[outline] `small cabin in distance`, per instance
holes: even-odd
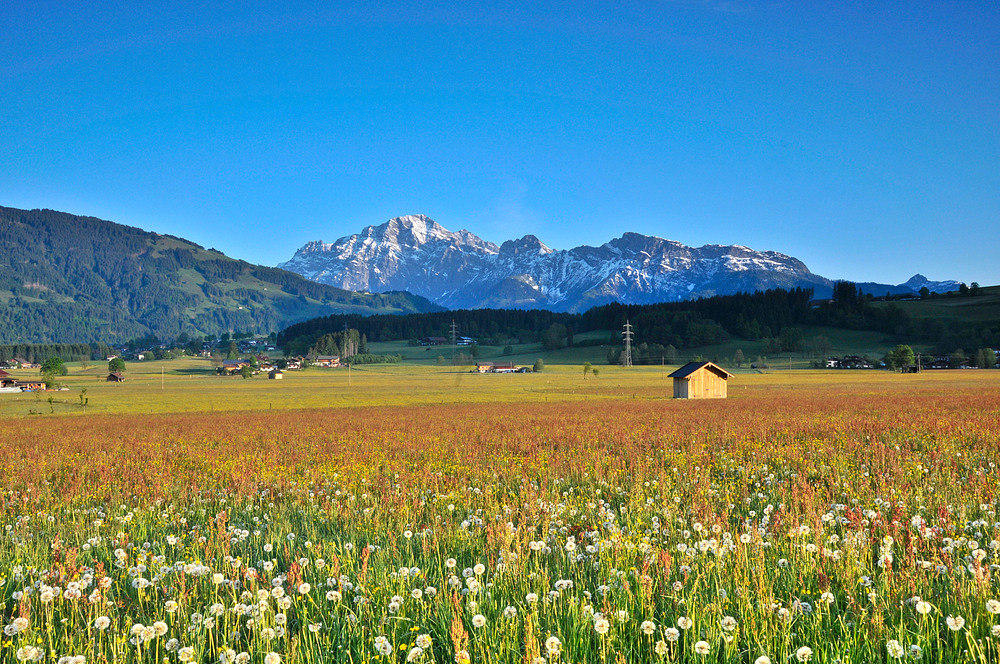
[[[702,361],[704,362],[691,362],[678,369],[669,375],[673,380],[673,397],[683,399],[727,398],[727,381],[733,375],[712,362]]]

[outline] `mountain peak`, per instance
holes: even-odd
[[[447,239],[452,235],[449,231],[427,216],[420,214],[392,218],[378,227],[369,227],[381,236],[387,238],[399,238],[409,244],[418,246],[436,239]]]
[[[918,272],[912,277],[900,286],[910,289],[915,292],[920,290],[921,288],[926,287],[933,292],[945,292],[958,289],[960,285],[959,282],[951,280],[941,281],[933,281]]]
[[[545,255],[553,253],[554,250],[550,248],[539,240],[536,236],[529,234],[517,240],[509,240],[504,242],[500,247],[499,253],[504,256],[531,255]]]

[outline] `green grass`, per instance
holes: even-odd
[[[471,347],[458,346],[454,351],[455,358],[466,357],[466,364],[474,364],[478,361],[510,361],[523,366],[532,366],[536,359],[541,358],[548,365],[581,365],[585,362],[590,362],[595,365],[606,365],[608,346],[590,346],[566,348],[553,351],[545,350],[539,342],[530,344],[512,344],[512,353],[508,355],[503,354],[504,346],[479,345],[477,350],[478,358],[471,358]],[[412,346],[404,341],[368,343],[369,352],[377,354],[398,354],[403,356],[405,363],[429,366],[438,366],[438,357],[443,358],[443,366],[451,366],[453,354],[452,346]]]
[[[1000,323],[1000,287],[983,288],[984,294],[977,296],[961,296],[930,298],[922,300],[897,301],[892,303],[874,302],[873,306],[885,306],[895,304],[914,318],[928,318],[952,321],[987,323]]]

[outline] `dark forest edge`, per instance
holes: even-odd
[[[1000,303],[986,320],[962,319],[965,307],[951,307],[957,317],[945,319],[936,315],[917,315],[916,307],[935,301],[958,305],[967,300],[987,303],[996,299],[1000,288],[962,287],[961,291],[944,294],[922,293],[916,301],[896,296],[877,297],[861,291],[853,282],[836,281],[831,300],[814,301],[812,289],[775,290],[648,305],[608,304],[577,314],[539,310],[495,309],[460,310],[389,316],[330,315],[292,325],[277,335],[277,344],[288,355],[304,355],[323,349],[339,347],[334,337],[344,330],[355,330],[364,342],[408,341],[415,345],[423,338],[448,338],[452,323],[464,334],[485,345],[541,343],[546,350],[585,345],[619,344],[618,331],[627,320],[645,344],[644,353],[632,358],[635,363],[659,363],[669,351],[704,347],[734,339],[761,341],[774,353],[801,351],[806,341],[803,326],[879,332],[894,343],[918,343],[941,353],[952,353],[957,349],[1000,348]],[[618,350],[612,347],[607,357],[614,364]],[[602,337],[587,333],[609,332]]]

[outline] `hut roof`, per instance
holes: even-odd
[[[703,361],[701,362],[689,362],[672,373],[667,377],[676,378],[686,378],[702,368],[705,368],[717,374],[726,379],[733,376],[733,375],[712,362]]]

